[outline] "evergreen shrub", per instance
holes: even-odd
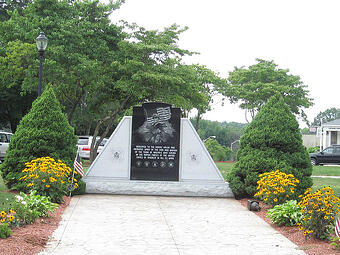
[[[312,186],[312,181],[311,177],[312,171],[312,166],[306,149],[303,145],[298,123],[295,117],[280,95],[275,95],[269,99],[246,129],[240,140],[240,148],[237,154],[237,161],[233,166],[227,177],[230,186],[236,198],[247,197],[253,197],[256,192],[259,175],[268,172],[278,169],[287,174],[293,174],[296,179],[301,181],[296,187],[295,196],[289,199],[297,198],[298,195],[303,194],[306,189]]]
[[[20,191],[27,191],[26,184],[18,180],[22,175],[21,171],[25,168],[25,163],[37,158],[49,156],[57,160],[61,160],[68,165],[72,166],[75,156],[77,148],[76,149],[77,138],[74,134],[74,130],[69,124],[65,114],[61,111],[61,106],[55,95],[55,93],[52,87],[47,87],[41,96],[33,102],[32,107],[28,114],[23,117],[18,126],[16,131],[12,137],[5,158],[4,162],[0,167],[3,179],[8,188],[14,188]]]

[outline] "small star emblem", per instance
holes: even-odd
[[[171,161],[168,163],[169,168],[173,168],[175,164],[173,163],[175,162]]]

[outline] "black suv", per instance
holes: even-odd
[[[340,145],[333,145],[329,147],[320,152],[314,153],[309,153],[312,165],[316,165],[321,164],[319,165],[326,164],[340,164]]]

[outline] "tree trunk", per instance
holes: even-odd
[[[91,145],[90,156],[90,162],[92,163],[96,157],[97,155],[97,151],[100,144],[108,133],[114,122],[119,114],[127,105],[128,101],[130,97],[127,97],[122,103],[119,108],[114,111],[111,115],[112,116],[108,116],[101,120],[97,123],[95,131],[93,137]],[[105,121],[109,120],[108,124],[105,130],[101,135],[99,140],[97,142],[96,139],[97,135],[98,137],[100,127]]]
[[[248,109],[245,109],[245,119],[248,124],[249,122],[247,118],[247,115]]]
[[[94,132],[90,148],[90,162],[92,163],[96,157],[97,153],[98,146],[95,145],[97,145],[99,141],[96,144],[96,139],[98,135],[100,127],[104,122],[110,118],[111,117],[105,117],[105,118],[98,121]],[[102,140],[101,138],[101,140],[100,143]]]
[[[84,86],[86,85],[82,86],[78,83],[78,88],[82,89],[80,90],[82,91],[78,94],[76,91],[76,98],[75,102],[68,97],[65,93],[63,93],[66,98],[72,105],[71,109],[68,114],[68,120],[70,124],[71,122],[73,117],[74,111],[75,113],[76,108],[79,104],[81,101],[82,97],[86,94],[86,89],[85,91]]]
[[[87,127],[85,135],[89,136],[90,135],[91,127],[91,123],[89,122],[90,123],[86,123],[88,124]]]
[[[195,128],[197,132],[199,127],[199,122],[202,116],[203,115],[199,112],[201,111],[198,111],[195,123]]]

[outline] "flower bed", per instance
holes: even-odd
[[[36,220],[33,224],[26,225],[22,227],[16,227],[12,229],[13,233],[10,237],[0,240],[0,248],[1,254],[12,255],[33,255],[43,251],[47,242],[49,237],[57,227],[62,217],[64,211],[70,203],[71,198],[64,196],[64,203],[60,204],[56,210],[47,218],[40,218]]]
[[[267,211],[272,207],[262,202],[260,202],[261,211],[257,212],[253,211],[255,214],[265,221],[272,227],[291,241],[307,254],[312,255],[323,255],[338,254],[340,253],[331,248],[329,241],[319,240],[313,237],[311,237],[306,240],[299,230],[297,226],[291,227],[279,227],[271,223],[270,219],[266,217]],[[245,199],[238,200],[243,206],[247,208],[247,204],[248,198],[243,198]]]

